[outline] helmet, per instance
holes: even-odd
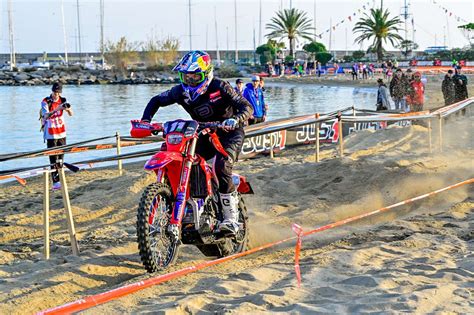
[[[179,62],[173,69],[174,71],[178,71],[180,81],[183,88],[189,99],[193,101],[206,92],[209,85],[213,78],[213,68],[209,54],[203,51],[196,50],[186,53]]]

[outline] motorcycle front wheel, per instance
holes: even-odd
[[[172,237],[167,231],[173,208],[173,199],[171,189],[168,185],[161,183],[153,183],[146,188],[141,197],[137,215],[137,235],[138,247],[142,263],[148,272],[155,272],[164,269],[174,263],[178,255],[179,242],[174,241]]]

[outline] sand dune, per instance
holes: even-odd
[[[472,313],[472,282],[474,274],[473,236],[474,208],[472,184],[345,227],[304,238],[301,262],[303,285],[298,289],[293,267],[294,243],[211,268],[85,311],[86,314],[106,314],[152,312],[164,311],[171,314],[210,312],[264,313],[268,312],[301,313],[365,313],[370,312],[403,313]],[[281,153],[273,160],[265,157],[238,162],[237,171],[247,176],[257,194],[246,199],[251,216],[251,245],[255,246],[291,235],[290,225],[295,222],[309,229],[427,192],[474,176],[473,160],[472,119],[458,117],[450,119],[446,127],[444,152],[428,153],[426,128],[420,125],[406,128],[395,127],[380,131],[365,131],[353,134],[346,139],[346,156],[340,159],[333,146],[325,146],[320,164],[314,162],[314,147],[308,146]],[[53,193],[51,220],[52,258],[48,261],[41,260],[42,240],[42,186],[40,178],[30,179],[25,189],[14,184],[2,185],[0,191],[0,313],[25,314],[52,307],[148,277],[139,260],[135,232],[135,219],[138,200],[144,187],[154,179],[141,170],[141,164],[126,165],[125,176],[118,177],[115,169],[84,171],[68,177],[81,254],[79,258],[71,255],[60,194]],[[194,247],[185,247],[178,261],[171,271],[206,260]]]

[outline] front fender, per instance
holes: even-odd
[[[163,168],[163,167],[172,162],[175,161],[182,163],[184,157],[183,156],[180,152],[166,151],[160,151],[147,161],[144,166],[145,170],[155,170]]]

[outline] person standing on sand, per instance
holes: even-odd
[[[409,84],[401,69],[399,67],[395,72],[395,74],[389,85],[390,94],[394,102],[396,110],[401,110],[407,113],[406,99],[407,93],[408,95],[408,90]]]
[[[243,97],[252,105],[253,109],[253,113],[248,121],[249,125],[250,125],[266,121],[266,108],[263,94],[262,90],[260,86],[260,76],[252,76],[252,83],[248,83],[245,88],[243,93]]]
[[[52,93],[43,99],[41,103],[40,118],[42,123],[43,137],[47,144],[47,148],[54,148],[54,147],[66,145],[66,130],[64,118],[64,111],[68,113],[69,117],[73,115],[73,111],[69,103],[66,102],[66,98],[61,96],[62,90],[62,85],[59,83],[54,83],[52,87]],[[49,158],[51,165],[52,163],[51,169],[57,168],[57,165],[62,162],[64,155],[50,155]],[[57,190],[61,188],[58,170],[52,173],[52,178],[53,184],[52,189]]]
[[[443,95],[445,101],[445,105],[449,105],[455,103],[455,83],[453,79],[453,70],[450,69],[446,75],[445,76],[441,87]]]
[[[386,85],[384,84],[383,79],[379,78],[377,81],[379,88],[378,87],[377,98],[376,111],[389,110],[391,109],[389,92]]]
[[[456,73],[453,77],[453,79],[455,86],[455,102],[458,102],[464,100],[468,98],[468,94],[467,87],[468,81],[466,76],[462,74],[461,68],[459,65],[456,69]]]
[[[234,89],[239,95],[242,95],[244,87],[243,80],[239,78],[239,79],[236,80],[236,85]]]
[[[415,72],[413,76],[413,81],[410,82],[409,92],[407,98],[407,103],[410,107],[410,111],[413,112],[423,111],[424,99],[424,95],[425,87],[423,83],[421,81],[421,73],[419,72]]]

